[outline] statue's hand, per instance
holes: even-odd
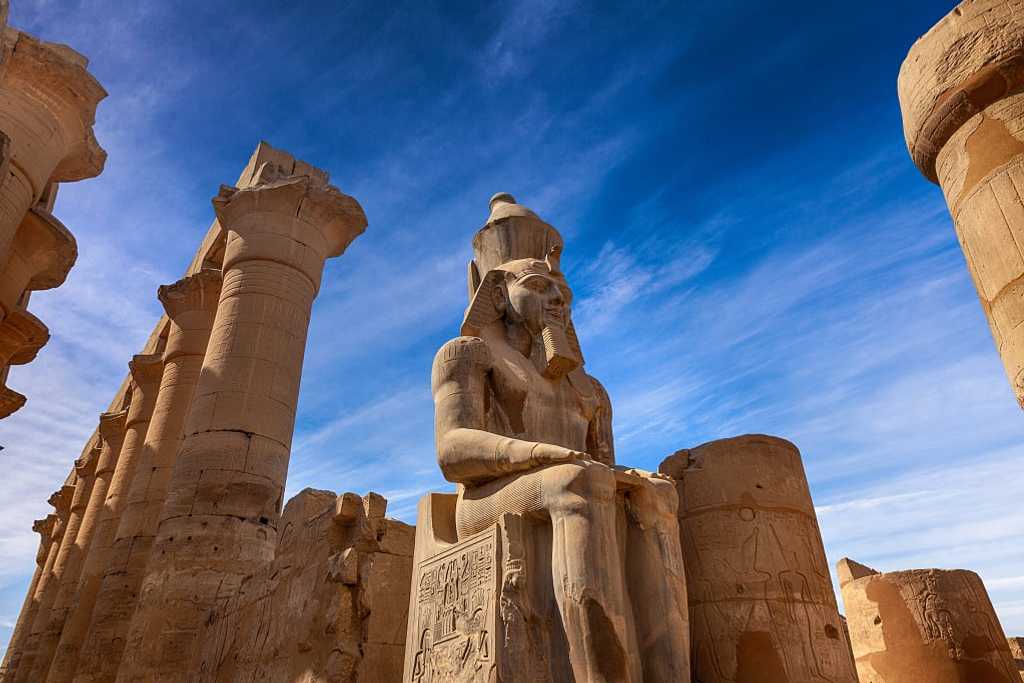
[[[537,443],[532,450],[531,459],[539,465],[551,464],[569,462],[576,460],[589,460],[592,458],[586,453],[551,444],[541,443]]]

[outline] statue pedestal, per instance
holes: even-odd
[[[520,681],[559,683],[574,680],[565,631],[555,598],[551,561],[552,533],[550,520],[544,515],[505,514],[490,528],[459,541],[455,522],[456,494],[431,493],[422,498],[419,504],[403,683],[438,683],[445,680],[466,683],[493,683]],[[645,607],[629,599],[628,587],[643,587],[652,578],[639,576],[627,560],[636,521],[628,514],[625,498],[619,496],[618,517],[619,559],[626,574],[627,600],[632,606],[631,622]],[[640,651],[626,654],[641,659]]]

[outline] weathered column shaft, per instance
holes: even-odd
[[[125,427],[128,411],[123,410],[118,412],[101,414],[98,429],[103,444],[95,468],[93,483],[68,561],[61,575],[60,586],[49,612],[48,621],[37,642],[31,680],[35,682],[45,681],[69,613],[79,600],[79,584],[87,558],[90,553],[104,502],[125,439]]]
[[[94,138],[92,129],[97,105],[107,94],[86,69],[88,60],[67,46],[41,41],[13,29],[7,29],[0,66],[0,129],[10,138],[11,154],[8,173],[0,185],[0,271],[6,262],[10,245],[25,215],[41,196],[49,183],[79,180],[96,176],[102,171],[106,156]]]
[[[908,147],[918,167],[931,180],[941,185],[956,227],[957,235],[997,347],[1018,400],[1024,408],[1024,200],[1024,15],[1024,0],[971,0],[960,5],[915,43],[902,67],[899,78],[899,92]]]
[[[115,678],[123,651],[131,617],[134,611],[167,492],[167,488],[183,437],[184,425],[198,380],[218,301],[221,279],[219,271],[206,270],[159,289],[158,295],[170,320],[161,383],[145,442],[118,529],[86,637],[81,642],[81,651],[74,674],[74,681],[110,681]]]
[[[135,474],[156,400],[163,366],[161,354],[135,355],[129,366],[132,378],[131,401],[125,421],[123,444],[111,475],[105,498],[90,501],[90,511],[95,504],[98,514],[95,530],[75,593],[75,599],[70,609],[48,674],[39,680],[59,682],[70,681],[74,675],[81,646],[85,638],[104,574],[110,562],[115,535],[127,500],[128,488]],[[94,500],[100,490],[97,485]]]
[[[980,577],[971,571],[930,569],[882,573],[844,558],[838,564],[838,575],[860,681],[874,683],[1018,683],[1018,675],[1007,641]]]
[[[243,578],[272,559],[287,467],[310,310],[320,282],[325,258],[339,255],[365,227],[365,216],[355,200],[308,177],[291,177],[241,190],[224,187],[214,202],[220,224],[227,232],[221,293],[213,328],[185,431],[185,437],[172,476],[139,603],[132,624],[118,680],[186,681],[199,656],[199,635],[208,610],[233,593]]]
[[[17,683],[30,682],[35,683],[32,672],[42,644],[43,636],[50,622],[50,614],[63,585],[65,575],[70,572],[78,573],[75,568],[81,552],[76,544],[77,538],[93,487],[96,468],[102,453],[102,447],[94,447],[86,457],[75,462],[76,480],[69,508],[68,518],[58,552],[48,579],[45,584],[29,636],[23,650],[23,655],[15,676]]]
[[[72,485],[66,485],[50,496],[49,502],[56,508],[57,520],[53,534],[53,541],[50,545],[40,578],[32,594],[32,601],[26,614],[20,637],[12,639],[9,647],[11,651],[3,681],[14,681],[40,609],[41,605],[49,601],[46,595],[51,595],[56,589],[56,582],[53,578],[53,571],[61,544],[64,538],[69,516],[69,508],[76,488]]]
[[[857,683],[857,679],[838,612],[818,523],[799,451],[789,441],[764,435],[748,435],[711,442],[670,456],[658,469],[676,479],[679,496],[679,527],[687,577],[692,643],[692,669],[694,678],[705,683],[724,683],[735,681]]]
[[[36,598],[35,594],[46,567],[50,552],[55,542],[55,535],[58,531],[57,526],[62,524],[56,514],[50,514],[43,520],[36,520],[32,529],[41,535],[39,548],[36,559],[36,567],[4,656],[3,661],[0,665],[0,681],[7,680],[12,670],[12,665],[15,658],[20,659],[20,652],[25,633],[31,626],[31,622],[35,613]]]

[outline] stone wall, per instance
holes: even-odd
[[[375,493],[361,499],[351,492],[338,496],[329,491],[305,489],[286,504],[275,561],[243,581],[239,593],[213,613],[204,641],[199,681],[232,681],[375,682],[398,681],[401,676],[415,528],[384,517],[386,501]]]

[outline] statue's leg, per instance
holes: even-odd
[[[598,463],[583,462],[554,466],[544,470],[543,498],[552,520],[552,571],[554,590],[569,645],[572,670],[577,683],[640,683],[642,677],[635,636],[627,618],[629,607],[626,601],[621,563],[618,559],[615,507],[615,477],[610,469]]]
[[[653,478],[644,480],[641,486],[630,490],[629,499],[631,518],[627,551],[628,574],[631,579],[630,587],[645,681],[690,681],[689,620],[685,576],[679,536],[677,512],[678,500],[675,485],[671,482]]]

